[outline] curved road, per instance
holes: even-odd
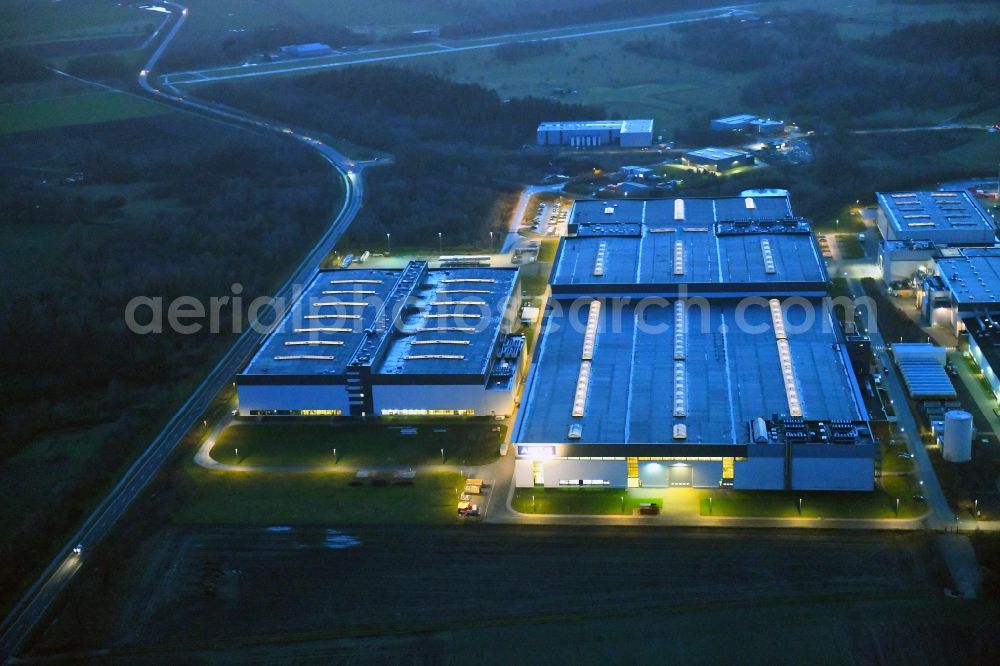
[[[78,531],[49,564],[35,583],[30,587],[0,626],[0,661],[7,661],[79,570],[90,548],[105,538],[156,474],[182,439],[197,423],[216,395],[222,391],[253,353],[270,328],[259,321],[247,328],[147,448],[138,457],[119,482],[86,519]],[[290,303],[294,285],[306,284],[314,277],[322,261],[353,220],[361,205],[363,194],[360,170],[364,165],[357,164],[328,145],[281,125],[242,114],[237,111],[163,92],[150,82],[149,75],[185,22],[190,10],[180,4],[166,2],[174,11],[169,19],[174,23],[138,75],[138,84],[149,94],[161,101],[180,106],[203,115],[263,131],[271,131],[287,136],[313,148],[340,174],[345,190],[345,198],[327,230],[275,295],[286,305]]]

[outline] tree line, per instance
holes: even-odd
[[[435,242],[440,231],[453,246],[487,243],[487,231],[500,223],[493,209],[500,198],[551,169],[549,155],[521,149],[526,144],[533,144],[538,123],[544,120],[562,120],[601,116],[601,109],[531,97],[502,100],[495,91],[476,84],[458,83],[427,73],[390,66],[368,66],[337,69],[298,78],[270,82],[267,88],[222,83],[199,91],[202,95],[344,141],[393,154],[394,164],[367,171],[368,188],[365,205],[349,236],[357,242],[380,241],[388,231],[396,243],[421,245]]]

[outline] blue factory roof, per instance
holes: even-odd
[[[518,273],[516,269],[470,268],[429,270],[425,279],[410,299],[414,307],[405,311],[377,370],[379,374],[485,374],[492,360],[491,354],[501,333],[503,317],[512,299]],[[449,358],[429,358],[436,356]]]
[[[713,147],[706,147],[699,149],[692,150],[684,153],[684,157],[695,157],[715,161],[738,158],[747,155],[746,151],[725,148]]]
[[[383,306],[396,287],[402,270],[347,269],[321,271],[305,289],[261,347],[242,374],[254,375],[341,375],[366,336],[365,330],[375,324]]]
[[[492,360],[491,355],[501,333],[503,317],[513,299],[518,269],[469,268],[427,269],[426,262],[410,262],[404,270],[341,269],[321,271],[274,329],[241,375],[250,376],[342,376],[349,365],[371,365],[373,374],[465,374],[486,375]]]
[[[652,132],[653,119],[627,119],[625,120],[599,120],[577,121],[547,121],[539,124],[537,131],[548,131],[595,130],[616,130],[624,132]]]
[[[742,127],[760,118],[756,115],[752,114],[738,114],[736,115],[713,119],[711,122],[718,124],[724,124]]]
[[[739,315],[736,300],[717,300],[708,307],[688,305],[684,349],[686,417],[674,417],[675,381],[674,306],[651,306],[637,312],[636,304],[604,302],[594,344],[583,417],[572,416],[588,314],[588,306],[547,316],[514,435],[517,443],[574,444],[747,444],[749,419],[790,413],[771,313],[767,306],[751,306]],[[830,313],[816,299],[814,324],[805,327],[802,307],[786,307],[785,318],[794,375],[804,419],[866,419],[857,402],[861,399],[838,340]],[[688,430],[684,441],[673,440],[673,425],[684,424]],[[579,440],[567,437],[571,423],[582,426]]]
[[[955,302],[960,305],[983,304],[994,304],[1000,302],[1000,248],[963,248],[943,251],[945,255],[936,260],[941,279],[950,291]]]
[[[792,217],[788,200],[785,196],[744,198],[635,200],[611,202],[582,200],[575,204],[570,222],[577,235],[562,239],[551,278],[554,295],[602,291],[633,284],[637,292],[650,293],[660,286],[690,285],[693,292],[697,285],[801,285],[791,290],[825,292],[828,276],[808,223]]]
[[[877,201],[898,234],[917,235],[930,232],[929,238],[933,237],[934,232],[981,230],[995,230],[995,225],[989,216],[970,193],[966,191],[914,191],[910,192],[876,193]]]

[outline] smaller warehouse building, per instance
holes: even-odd
[[[754,166],[755,158],[751,153],[727,148],[707,147],[686,152],[682,158],[682,163],[686,166],[699,167],[715,172],[723,172],[741,166]]]
[[[653,119],[627,119],[622,120],[571,121],[543,122],[537,128],[537,146],[550,146],[595,147],[610,145],[619,145],[623,147],[642,147],[651,145],[653,140]]]
[[[782,134],[785,129],[784,121],[761,117],[751,114],[739,114],[721,118],[711,119],[710,126],[712,130],[722,132],[749,132],[767,136]]]
[[[939,246],[960,246],[993,245],[996,241],[996,230],[992,219],[968,191],[924,191],[917,192],[876,193],[878,204],[877,223],[884,241],[929,241]]]
[[[320,43],[304,43],[306,44],[288,45],[279,47],[279,51],[282,56],[292,58],[299,58],[318,57],[332,55],[334,52],[333,48],[326,44]]]
[[[517,268],[455,268],[430,270],[426,261],[411,261],[402,269],[342,269],[321,271],[293,304],[236,381],[240,416],[356,416],[426,415],[443,416],[506,416],[513,413],[515,389],[524,370],[524,338],[510,333],[517,320],[519,281]]]

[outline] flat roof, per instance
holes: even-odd
[[[583,417],[572,416],[589,307],[553,312],[546,318],[513,440],[519,443],[572,444],[617,444],[728,445],[749,443],[748,420],[790,413],[770,310],[766,306],[752,305],[737,315],[738,300],[717,300],[706,306],[689,304],[685,309],[687,322],[685,339],[686,417],[673,416],[675,358],[673,305],[638,308],[636,302],[604,300],[594,345]],[[818,311],[812,326],[803,326],[805,311],[799,306],[785,309],[787,336],[804,419],[864,419],[863,410],[858,407],[859,394],[829,311],[819,299],[809,301]],[[687,426],[686,440],[673,440],[673,428],[677,423]],[[582,426],[579,439],[567,437],[572,423]]]
[[[624,132],[645,132],[652,131],[653,119],[628,119],[624,120],[595,120],[573,121],[548,121],[538,124],[538,131],[569,130],[618,130]]]
[[[492,361],[491,354],[501,333],[503,318],[512,297],[518,274],[518,269],[470,268],[429,269],[423,283],[414,291],[411,301],[414,307],[403,313],[398,330],[394,331],[384,356],[375,371],[381,375],[455,374],[486,374]]]
[[[696,157],[715,161],[729,159],[746,156],[748,152],[729,148],[709,147],[699,149],[691,150],[684,153],[684,157]]]
[[[945,286],[952,294],[953,300],[960,305],[982,303],[1000,303],[1000,248],[961,248],[937,259],[936,262],[940,276]]]
[[[875,193],[878,203],[897,233],[909,235],[933,234],[953,230],[969,231],[974,230],[988,230],[995,231],[995,226],[991,218],[968,191],[912,191],[885,193]]]
[[[737,114],[735,115],[713,119],[712,122],[730,124],[747,124],[760,118],[754,114]]]
[[[518,275],[518,268],[454,268],[428,269],[425,262],[410,262],[404,270],[353,268],[320,271],[267,338],[241,375],[258,376],[342,376],[351,362],[371,363],[375,375],[486,375],[492,362],[492,352],[502,332],[503,319],[514,293]]]
[[[402,270],[352,268],[320,271],[310,284],[305,288],[241,374],[249,375],[342,375],[358,347],[366,337],[365,331],[375,323],[383,305],[397,286]]]
[[[916,399],[926,399],[931,398],[940,399],[953,398],[957,397],[957,393],[944,367],[936,359],[914,358],[896,362],[910,396]]]
[[[653,291],[656,286],[701,285],[799,284],[795,291],[807,288],[825,292],[828,276],[809,224],[793,216],[786,196],[703,198],[609,201],[577,201],[569,219],[577,234],[562,239],[550,280],[554,293],[572,293],[575,285],[582,291],[634,285],[637,291]],[[600,275],[595,274],[600,259]]]

